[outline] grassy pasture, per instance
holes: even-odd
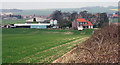
[[[48,30],[32,29],[14,29],[8,28],[10,29],[3,29],[2,32],[3,36],[2,37],[2,55],[3,53],[2,59],[3,57],[2,62],[5,63],[49,63],[60,57],[64,54],[72,49],[75,45],[80,43],[86,40],[86,37],[89,37],[91,35],[92,31],[91,29],[87,29],[83,31],[79,31],[65,30]]]
[[[28,19],[20,19],[16,20],[2,20],[2,25],[9,24],[22,23],[26,23],[24,22]]]
[[[120,23],[120,19],[118,18],[114,18],[110,20],[110,22],[115,23]]]
[[[119,11],[119,9],[109,9],[115,11]]]

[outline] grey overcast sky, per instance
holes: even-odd
[[[118,2],[120,0],[0,0],[3,2]]]
[[[72,0],[67,1],[69,0],[60,0],[60,3],[59,0],[38,0],[40,1],[36,0],[28,0],[30,1],[26,0],[2,0],[1,5],[2,3],[2,9],[16,8],[21,9],[45,9],[60,8],[78,8],[85,7],[90,6],[88,7],[93,6],[105,6],[103,7],[112,6],[118,6],[118,1],[120,0],[73,0],[73,3]]]

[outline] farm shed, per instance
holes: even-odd
[[[17,28],[36,28],[41,29],[45,29],[49,26],[51,25],[47,23],[46,24],[44,23],[41,24],[41,23],[38,24],[14,24],[14,27]]]
[[[48,19],[35,17],[36,18],[34,18],[27,20],[26,19],[26,23],[37,22],[43,22],[47,20],[48,20]]]
[[[57,20],[51,20],[51,21],[47,19],[41,18],[32,18],[34,19],[26,20],[27,21],[23,24],[16,24],[12,25],[12,28],[31,28],[44,29],[52,27],[50,28],[55,27],[57,28]]]
[[[46,29],[48,27],[45,25],[31,25],[30,28],[35,28]]]

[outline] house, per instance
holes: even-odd
[[[2,13],[5,15],[15,15],[11,12],[6,12],[8,13]]]
[[[50,20],[51,29],[52,28],[59,28],[57,25],[57,20]]]
[[[73,29],[82,30],[86,28],[93,29],[93,24],[89,21],[88,21],[83,18],[79,18],[81,19],[77,19],[72,22],[72,27]]]
[[[50,20],[51,27],[52,26],[57,26],[57,20]]]

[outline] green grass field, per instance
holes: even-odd
[[[2,25],[9,24],[22,23],[26,23],[24,22],[28,19],[20,19],[16,20],[2,20]]]
[[[3,53],[2,59],[3,57],[2,62],[5,63],[50,63],[56,59],[60,57],[64,54],[69,51],[75,46],[77,45],[75,44],[79,44],[87,39],[86,37],[89,37],[91,35],[92,31],[91,29],[87,29],[83,31],[79,31],[65,30],[48,30],[32,29],[14,29],[8,28],[10,29],[4,29],[2,30],[3,34],[2,39],[2,55]]]
[[[114,23],[118,23],[116,22],[120,23],[120,19],[116,18],[112,19],[111,18],[110,22]]]

